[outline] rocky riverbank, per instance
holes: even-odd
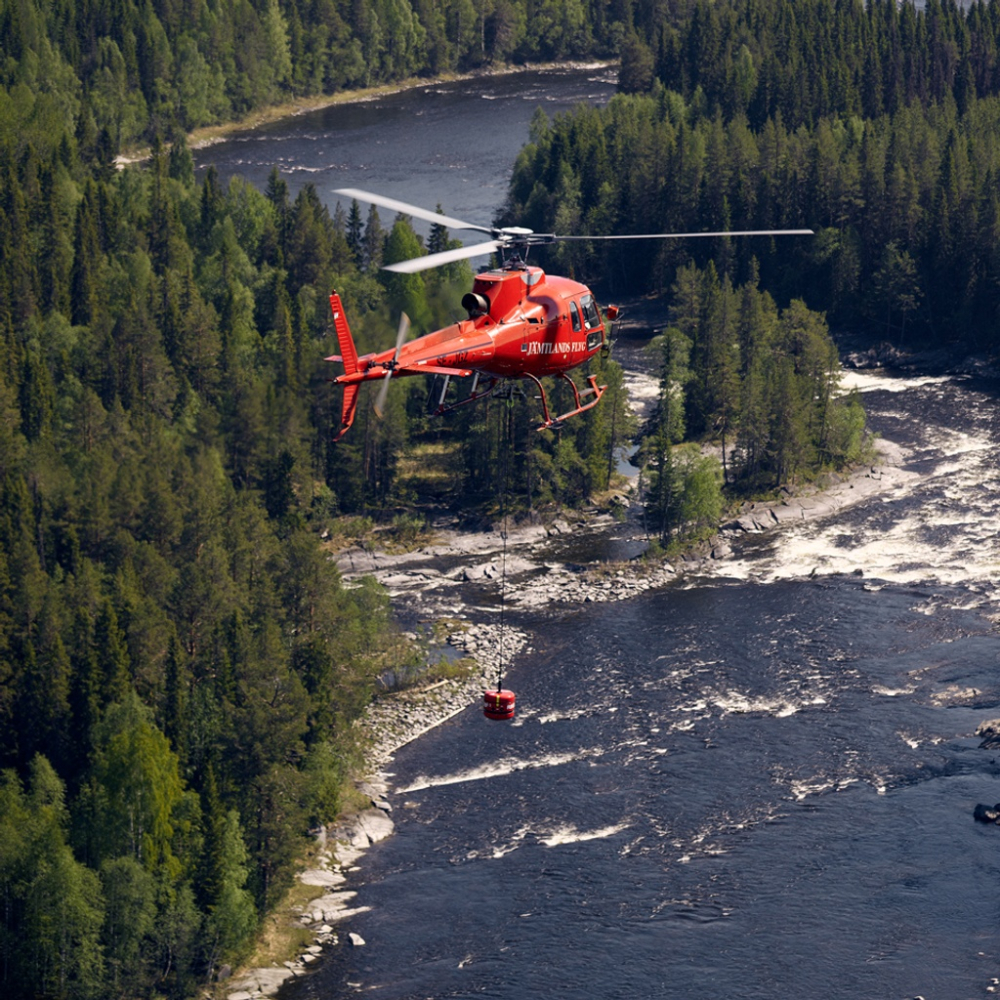
[[[510,527],[505,540],[499,524],[474,533],[444,523],[437,526],[430,544],[405,554],[389,554],[364,546],[353,546],[335,556],[346,582],[371,575],[384,585],[408,620],[426,622],[441,618],[470,619],[488,623],[498,616],[501,587],[506,604],[520,611],[541,610],[552,605],[623,600],[676,581],[682,575],[703,572],[709,564],[714,571],[733,554],[742,539],[788,525],[831,515],[872,495],[889,492],[911,475],[903,469],[904,451],[890,441],[879,440],[875,461],[822,487],[795,493],[786,491],[776,500],[746,504],[721,525],[715,538],[674,561],[637,559],[649,547],[640,515],[626,516],[623,521],[595,512]],[[632,486],[613,499],[619,510],[627,512],[637,506]]]
[[[500,596],[514,612],[535,611],[559,605],[624,600],[711,568],[718,569],[739,550],[742,539],[831,514],[881,491],[888,493],[911,474],[900,468],[906,455],[891,442],[879,441],[876,462],[820,489],[785,495],[774,501],[746,505],[721,526],[715,539],[675,562],[635,559],[648,546],[638,515],[621,520],[596,512],[509,527],[506,540],[499,524],[482,531],[463,531],[451,523],[437,525],[432,542],[411,553],[391,554],[358,544],[335,556],[346,582],[372,575],[387,588],[408,626],[449,621],[445,644],[475,664],[467,675],[386,694],[375,700],[359,724],[371,738],[370,776],[360,787],[371,805],[320,834],[321,846],[315,866],[299,874],[299,882],[322,891],[286,917],[311,933],[311,943],[283,965],[244,971],[223,986],[227,1000],[247,1000],[274,995],[289,978],[306,974],[324,949],[335,945],[364,947],[364,940],[350,929],[350,919],[366,910],[353,905],[356,892],[350,888],[350,876],[363,852],[393,832],[385,769],[398,749],[480,701],[484,690],[494,685],[501,641],[504,664],[528,650],[528,634],[499,621]],[[637,505],[630,488],[614,499],[619,510],[628,511]],[[612,551],[632,553],[632,558],[602,558]]]
[[[373,702],[359,724],[370,740],[369,764],[372,774],[357,787],[369,799],[369,807],[317,832],[320,848],[314,866],[297,874],[299,883],[320,890],[317,895],[279,918],[308,930],[311,943],[303,947],[296,957],[275,965],[244,970],[222,984],[225,1000],[257,1000],[275,995],[287,980],[307,974],[325,949],[337,946],[364,947],[364,939],[350,928],[351,918],[369,909],[353,905],[357,892],[350,888],[350,873],[357,870],[357,861],[372,846],[393,833],[392,809],[387,800],[387,777],[381,772],[398,749],[481,700],[483,691],[495,682],[496,652],[501,640],[500,629],[492,623],[459,627],[447,636],[447,643],[467,656],[474,665],[467,675],[386,694]],[[502,635],[505,657],[513,657],[526,648],[527,634],[505,626]]]
[[[311,934],[311,943],[303,947],[297,956],[278,965],[243,970],[224,985],[226,1000],[251,1000],[274,996],[288,979],[306,974],[327,947],[338,945],[342,940],[354,948],[364,946],[364,940],[357,934],[342,927],[355,915],[366,912],[368,908],[352,905],[357,892],[347,888],[348,874],[365,850],[392,833],[391,808],[384,799],[385,787],[375,782],[362,788],[371,797],[372,807],[345,819],[337,826],[319,831],[320,847],[315,866],[297,874],[302,885],[319,888],[321,892],[291,913],[278,916],[291,923],[296,921]]]

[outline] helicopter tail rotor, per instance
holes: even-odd
[[[396,367],[402,347],[408,333],[410,325],[410,319],[404,311],[400,318],[394,355],[391,361],[385,363],[386,373],[373,408],[377,417],[381,419],[384,413],[388,392],[389,382]]]

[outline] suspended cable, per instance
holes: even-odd
[[[505,613],[507,538],[508,533],[507,516],[509,485],[509,457],[512,435],[511,423],[513,408],[513,399],[508,397],[506,411],[501,420],[500,446],[502,451],[502,467],[500,509],[502,545],[498,659],[497,691],[502,690],[504,659]]]
[[[501,555],[501,577],[497,677],[496,689],[484,692],[484,713],[489,719],[502,720],[512,719],[515,711],[515,696],[513,691],[503,689],[506,588],[506,574],[510,469],[510,455],[513,439],[513,398],[507,397],[506,414],[502,412],[498,430],[498,443],[501,454],[501,474],[499,486],[500,498],[499,502],[502,546]]]

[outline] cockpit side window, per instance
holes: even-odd
[[[586,294],[581,299],[581,305],[582,305],[586,323],[586,327],[589,329],[600,325],[600,319],[598,311],[592,295]]]
[[[573,331],[577,332],[581,330],[581,320],[579,311],[575,301],[570,301],[570,311]]]

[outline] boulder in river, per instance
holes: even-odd
[[[394,827],[393,821],[380,809],[372,808],[357,814],[357,823],[368,839],[370,844],[377,843],[392,834]]]
[[[979,822],[1000,824],[1000,802],[992,807],[982,804],[976,804],[974,811],[974,819]]]
[[[976,735],[983,738],[979,748],[986,749],[991,749],[1000,748],[1000,719],[994,719],[982,722],[976,729]]]

